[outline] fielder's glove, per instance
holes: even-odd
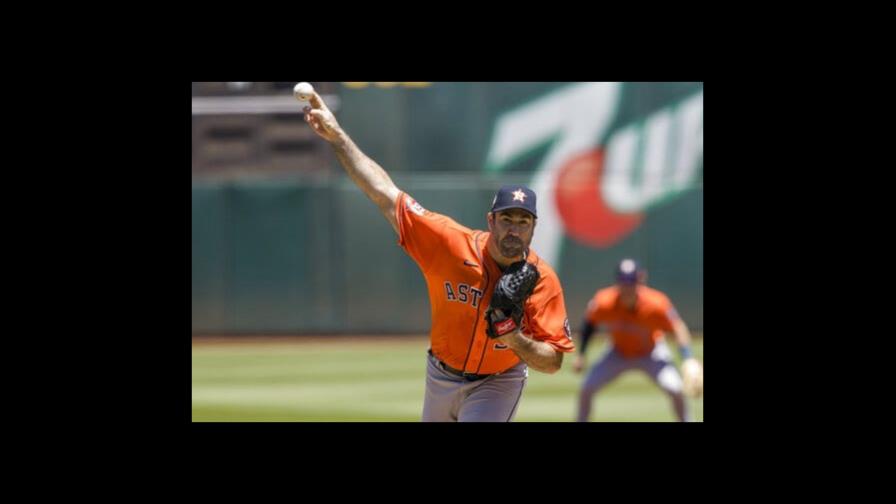
[[[703,392],[703,371],[702,367],[696,358],[691,357],[682,362],[683,386],[683,390],[686,395],[690,397],[700,397]]]
[[[497,338],[519,329],[524,312],[523,306],[525,301],[532,292],[540,276],[536,267],[525,261],[519,261],[510,265],[498,281],[485,316],[487,324],[486,334],[491,338]]]

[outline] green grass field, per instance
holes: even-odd
[[[207,343],[194,339],[192,350],[192,421],[301,421],[344,422],[349,421],[390,422],[419,421],[423,401],[427,338],[349,340],[321,341],[315,340],[264,341],[257,343]],[[591,421],[623,421],[662,422],[674,420],[671,404],[647,376],[633,370],[619,377],[596,396]],[[572,354],[566,354],[562,370],[551,376],[532,370],[515,421],[553,422],[574,420],[577,390],[585,375],[572,372]],[[588,346],[589,366],[598,359],[606,345],[602,338]],[[703,397],[689,400],[693,418],[703,422]],[[693,345],[694,353],[703,363],[703,338],[696,338]]]

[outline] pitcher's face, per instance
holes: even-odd
[[[498,250],[502,256],[509,259],[519,257],[529,246],[534,235],[536,220],[531,213],[521,209],[511,209],[487,214],[488,225]]]

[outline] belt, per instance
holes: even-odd
[[[428,351],[430,358],[434,364],[450,374],[451,374],[469,381],[475,381],[483,379],[494,375],[492,374],[479,374],[467,373],[449,366],[434,355],[430,348]]]

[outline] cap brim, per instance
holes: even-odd
[[[524,206],[516,205],[509,205],[507,206],[492,208],[491,212],[497,212],[512,209],[520,209],[525,211],[537,218],[537,213],[533,212],[528,208]]]

